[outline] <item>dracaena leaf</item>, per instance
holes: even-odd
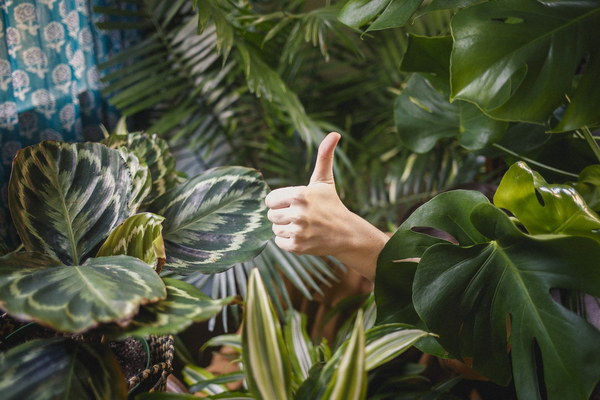
[[[220,312],[224,306],[231,303],[234,298],[212,299],[190,284],[177,279],[169,278],[163,278],[167,294],[166,299],[142,306],[139,312],[129,324],[126,329],[121,328],[107,331],[110,336],[116,338],[124,338],[130,336],[162,335],[173,334],[183,331],[193,323],[206,321]]]
[[[266,208],[264,201],[267,187],[259,173],[252,169],[241,167],[220,167],[208,171],[188,181],[155,200],[150,206],[151,211],[166,218],[163,230],[167,255],[167,268],[183,274],[198,271],[209,273],[224,271],[236,263],[246,261],[260,252],[272,234],[266,216]]]
[[[564,234],[584,236],[600,241],[600,217],[590,208],[582,197],[572,186],[556,184],[548,184],[540,174],[530,169],[525,162],[517,162],[511,166],[503,178],[494,197],[494,203],[499,207],[507,209],[515,215],[524,226],[530,234]]]
[[[45,256],[26,252],[11,254],[0,259],[0,303],[3,309],[16,318],[35,321],[59,331],[78,333],[85,331],[102,323],[115,322],[124,323],[136,314],[141,304],[157,301],[166,296],[164,284],[153,269],[139,259],[127,256],[104,257],[89,259],[82,265],[68,266]]]
[[[130,217],[113,230],[97,253],[97,257],[101,257],[121,254],[136,257],[159,270],[166,258],[164,244],[162,234],[162,227],[163,217],[150,213],[142,213]]]
[[[78,264],[84,256],[105,238],[111,230],[127,216],[130,196],[130,181],[129,172],[119,152],[97,143],[78,143],[74,144],[51,141],[45,141],[19,151],[16,156],[9,185],[9,204],[14,223],[26,250],[42,252],[58,258],[68,264]]]
[[[242,327],[242,351],[243,363],[249,387],[252,393],[262,398],[287,400],[291,398],[290,373],[291,375],[290,365],[280,325],[260,275],[257,269],[253,269],[249,279],[244,320]]]
[[[127,396],[125,378],[117,361],[107,346],[61,338],[33,340],[11,349],[0,356],[0,391],[4,400],[34,399],[39,400],[61,399],[68,400],[93,399],[101,398],[119,400],[125,400]]]
[[[494,380],[506,384],[511,378],[511,365],[519,399],[541,398],[537,373],[543,370],[545,389],[549,399],[588,399],[600,376],[600,332],[589,323],[554,300],[550,292],[553,288],[574,290],[600,297],[600,245],[595,241],[584,237],[550,236],[530,236],[522,233],[502,211],[489,203],[481,203],[468,210],[475,228],[488,238],[488,242],[467,246],[440,243],[432,246],[424,252],[415,275],[413,297],[416,310],[430,330],[438,334],[440,343],[455,357],[473,357],[473,368]],[[539,358],[536,362],[535,355],[539,350]],[[577,338],[577,344],[573,345],[573,338]]]

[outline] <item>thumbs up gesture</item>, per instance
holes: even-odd
[[[377,258],[389,237],[366,221],[346,208],[338,196],[335,186],[333,171],[333,164],[335,149],[341,136],[333,131],[320,144],[314,169],[308,185],[288,187],[274,190],[264,200],[269,208],[268,217],[273,224],[272,228],[275,235],[275,243],[284,250],[300,254],[309,254],[319,256],[332,255],[370,280],[374,279]]]

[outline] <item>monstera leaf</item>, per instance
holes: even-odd
[[[129,172],[119,152],[97,143],[80,143],[74,144],[51,141],[45,141],[19,151],[14,160],[13,169],[9,185],[9,206],[14,223],[26,250],[44,253],[56,257],[67,264],[78,264],[84,256],[105,238],[111,230],[127,216],[130,193],[130,181]]]
[[[141,132],[128,133],[122,126],[121,129],[103,140],[102,143],[111,148],[116,149],[123,147],[128,151],[136,155],[140,162],[148,166],[152,182],[152,188],[150,194],[143,200],[147,203],[176,185],[179,179],[175,167],[175,160],[166,141],[155,134],[151,135]]]
[[[554,300],[550,292],[553,288],[574,290],[600,297],[600,244],[585,237],[547,236],[534,237],[522,233],[501,210],[487,202],[468,208],[464,205],[455,212],[470,215],[472,224],[465,225],[465,230],[471,230],[473,225],[489,242],[466,246],[440,243],[430,247],[424,252],[415,275],[413,299],[417,311],[430,330],[440,335],[439,340],[450,353],[458,357],[473,357],[474,368],[497,382],[506,384],[511,378],[511,364],[518,397],[524,399],[541,399],[541,381],[548,399],[576,399],[587,400],[600,377],[600,332],[587,322]],[[543,370],[543,381],[537,374]]]
[[[475,5],[458,12],[452,20],[454,43],[451,66],[452,98],[464,100],[475,103],[494,118],[537,123],[546,123],[555,110],[562,105],[567,105],[563,117],[555,131],[566,131],[600,123],[600,115],[597,111],[597,106],[600,102],[600,82],[597,78],[600,73],[600,32],[597,28],[600,24],[600,0],[570,1],[499,0]]]
[[[230,304],[234,298],[212,299],[190,284],[177,279],[169,278],[164,278],[167,295],[166,299],[150,304],[142,306],[138,314],[125,330],[121,328],[107,332],[116,339],[134,336],[161,335],[174,334],[182,331],[195,322],[203,322],[213,317],[220,312],[224,306]]]
[[[245,261],[260,252],[272,234],[266,218],[266,207],[263,201],[268,188],[257,171],[241,167],[220,167],[208,171],[173,189],[155,200],[149,207],[152,212],[165,217],[163,232],[167,255],[167,268],[172,269],[178,273],[188,273],[200,271],[207,273],[221,272],[238,262]]]
[[[166,259],[162,230],[163,217],[150,213],[142,213],[130,217],[113,230],[97,253],[97,257],[101,257],[122,254],[138,258],[148,264],[155,267],[159,272]]]
[[[24,252],[11,254],[0,259],[0,306],[15,318],[35,321],[59,331],[76,333],[85,331],[102,323],[112,322],[125,323],[137,312],[140,305],[160,300],[166,296],[164,284],[153,269],[139,259],[127,256],[117,256],[88,259],[83,265],[71,266],[62,265],[59,261],[40,254]]]
[[[494,203],[499,207],[504,208],[513,213],[531,234],[562,234],[584,236],[600,241],[600,217],[587,205],[585,201],[572,186],[555,184],[548,184],[541,175],[530,169],[525,162],[517,162],[511,166],[503,178],[494,197]]]
[[[406,24],[419,7],[423,0],[350,0],[343,7],[338,16],[339,20],[347,25],[357,28],[368,23],[370,23],[366,31],[378,30],[402,26]]]
[[[600,165],[596,164],[597,165],[590,165],[583,169],[579,175],[578,180],[574,185],[575,189],[583,196],[587,204],[595,211],[600,211]]]
[[[66,400],[99,399],[127,400],[127,391],[123,374],[117,360],[106,346],[81,342],[63,338],[33,340],[10,350],[0,356],[0,392],[3,400],[13,400],[32,399],[41,400],[62,399]]]

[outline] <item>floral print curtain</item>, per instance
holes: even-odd
[[[20,148],[45,140],[61,140],[70,141],[97,140],[101,137],[100,124],[111,126],[117,118],[102,97],[100,91],[101,82],[97,66],[126,45],[129,38],[117,32],[105,33],[95,27],[101,16],[93,14],[92,5],[108,5],[109,0],[0,0],[0,208],[0,237],[6,237],[7,217],[6,192],[12,158]]]

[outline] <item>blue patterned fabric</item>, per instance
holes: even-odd
[[[0,0],[0,191],[0,237],[6,237],[7,216],[6,191],[12,158],[20,148],[48,139],[71,141],[96,140],[101,137],[100,124],[111,126],[117,118],[100,95],[100,83],[97,65],[121,50],[126,41],[122,34],[100,32],[94,25],[100,17],[92,12],[92,5],[107,5],[111,0]]]

